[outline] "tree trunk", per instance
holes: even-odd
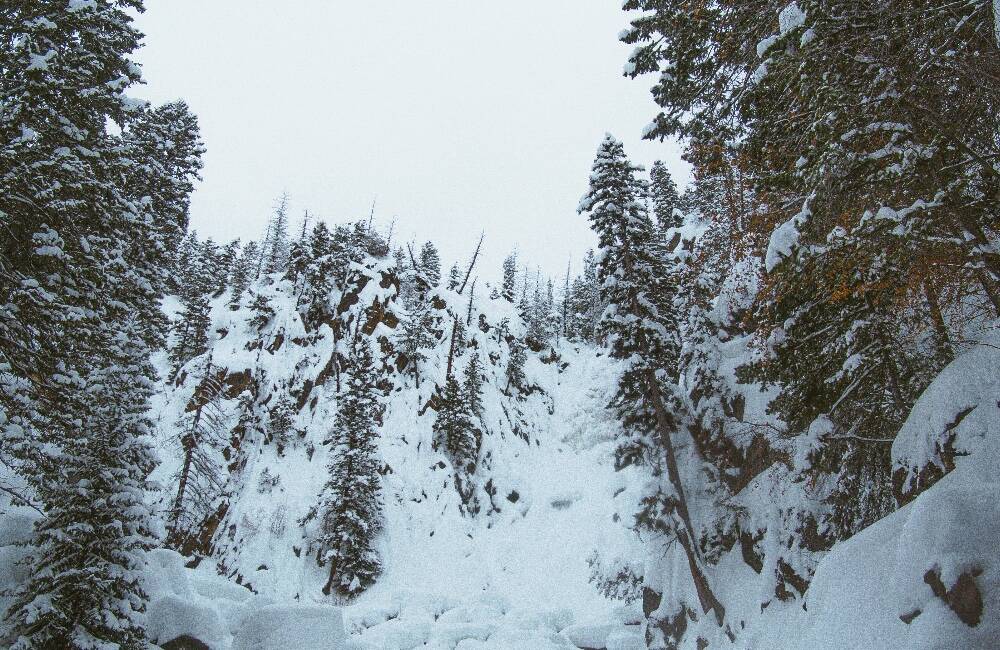
[[[926,278],[922,281],[922,287],[934,328],[940,341],[939,346],[947,358],[947,361],[951,361],[954,357],[954,348],[949,334],[947,325],[943,317],[937,293]]]
[[[668,476],[677,496],[676,510],[682,522],[684,529],[677,532],[677,538],[685,552],[701,606],[704,612],[714,611],[717,622],[720,627],[724,626],[725,616],[725,609],[713,592],[701,564],[701,559],[696,546],[696,538],[677,464],[676,457],[670,432],[671,428],[668,415],[661,396],[659,385],[653,370],[646,370],[646,376],[650,399],[653,403],[662,446],[664,450]]]

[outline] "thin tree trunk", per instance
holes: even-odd
[[[947,325],[944,319],[937,293],[926,278],[922,281],[922,287],[934,328],[940,341],[939,345],[949,361],[954,358],[954,348],[949,334]]]
[[[662,446],[664,450],[668,476],[678,499],[676,508],[685,529],[677,531],[677,538],[685,552],[701,606],[704,612],[714,611],[717,622],[720,627],[724,626],[725,616],[725,609],[714,593],[702,567],[696,544],[696,538],[680,476],[670,432],[671,428],[668,414],[664,405],[654,370],[647,370],[646,376],[650,398],[653,403]]]

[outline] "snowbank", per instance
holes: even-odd
[[[147,613],[147,634],[152,643],[163,644],[183,636],[193,637],[215,650],[281,650],[289,648],[301,650],[339,650],[355,647],[348,642],[340,609],[328,605],[275,604],[268,598],[259,596],[219,575],[207,563],[195,569],[185,568],[185,558],[173,551],[158,548],[150,553],[145,587],[151,600]]]

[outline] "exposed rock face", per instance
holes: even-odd
[[[189,635],[183,635],[160,645],[165,650],[212,650],[210,646],[203,642]]]

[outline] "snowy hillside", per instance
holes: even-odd
[[[456,372],[460,372],[473,348],[486,359],[483,389],[483,443],[475,479],[479,511],[474,517],[464,511],[449,458],[432,444],[436,410],[427,407],[441,388],[450,341],[444,334],[427,355],[421,385],[395,367],[386,367],[385,413],[379,431],[384,528],[377,545],[384,565],[380,579],[345,611],[349,628],[361,639],[386,648],[412,637],[461,636],[461,629],[429,626],[422,619],[404,627],[407,607],[443,615],[454,624],[483,624],[469,633],[485,641],[494,628],[554,634],[575,622],[599,625],[597,635],[638,621],[641,615],[618,613],[622,604],[606,600],[591,582],[590,558],[595,550],[627,544],[631,534],[615,516],[613,495],[620,480],[612,463],[617,424],[605,407],[617,378],[617,363],[591,345],[563,341],[527,356],[524,389],[505,394],[508,346],[498,327],[523,337],[522,321],[508,301],[475,298],[464,350],[456,355]],[[321,591],[325,573],[307,549],[312,531],[306,518],[327,478],[328,449],[322,444],[338,407],[335,381],[327,370],[336,346],[329,324],[306,333],[292,301],[293,285],[271,277],[250,293],[266,296],[273,315],[260,327],[252,326],[253,308],[230,309],[226,294],[211,303],[213,342],[206,353],[188,362],[158,396],[154,407],[162,463],[156,476],[164,486],[174,486],[184,458],[178,442],[206,366],[222,388],[213,403],[214,416],[227,430],[240,422],[240,391],[253,390],[255,402],[266,406],[289,394],[299,407],[292,417],[291,433],[283,443],[264,434],[243,438],[237,451],[217,450],[242,464],[219,492],[202,540],[212,536],[199,570],[214,564],[235,583],[246,585],[262,597],[283,601],[330,603]],[[374,338],[392,346],[400,332],[385,323],[385,315],[399,309],[395,288],[366,280],[357,301],[332,324],[360,321]],[[393,269],[373,262],[356,266],[357,277],[378,280],[389,277]],[[441,290],[442,312],[469,313],[463,297]],[[484,612],[462,614],[454,607],[471,602],[486,603]],[[378,323],[364,321],[379,303]],[[524,648],[543,641],[526,637]]]

